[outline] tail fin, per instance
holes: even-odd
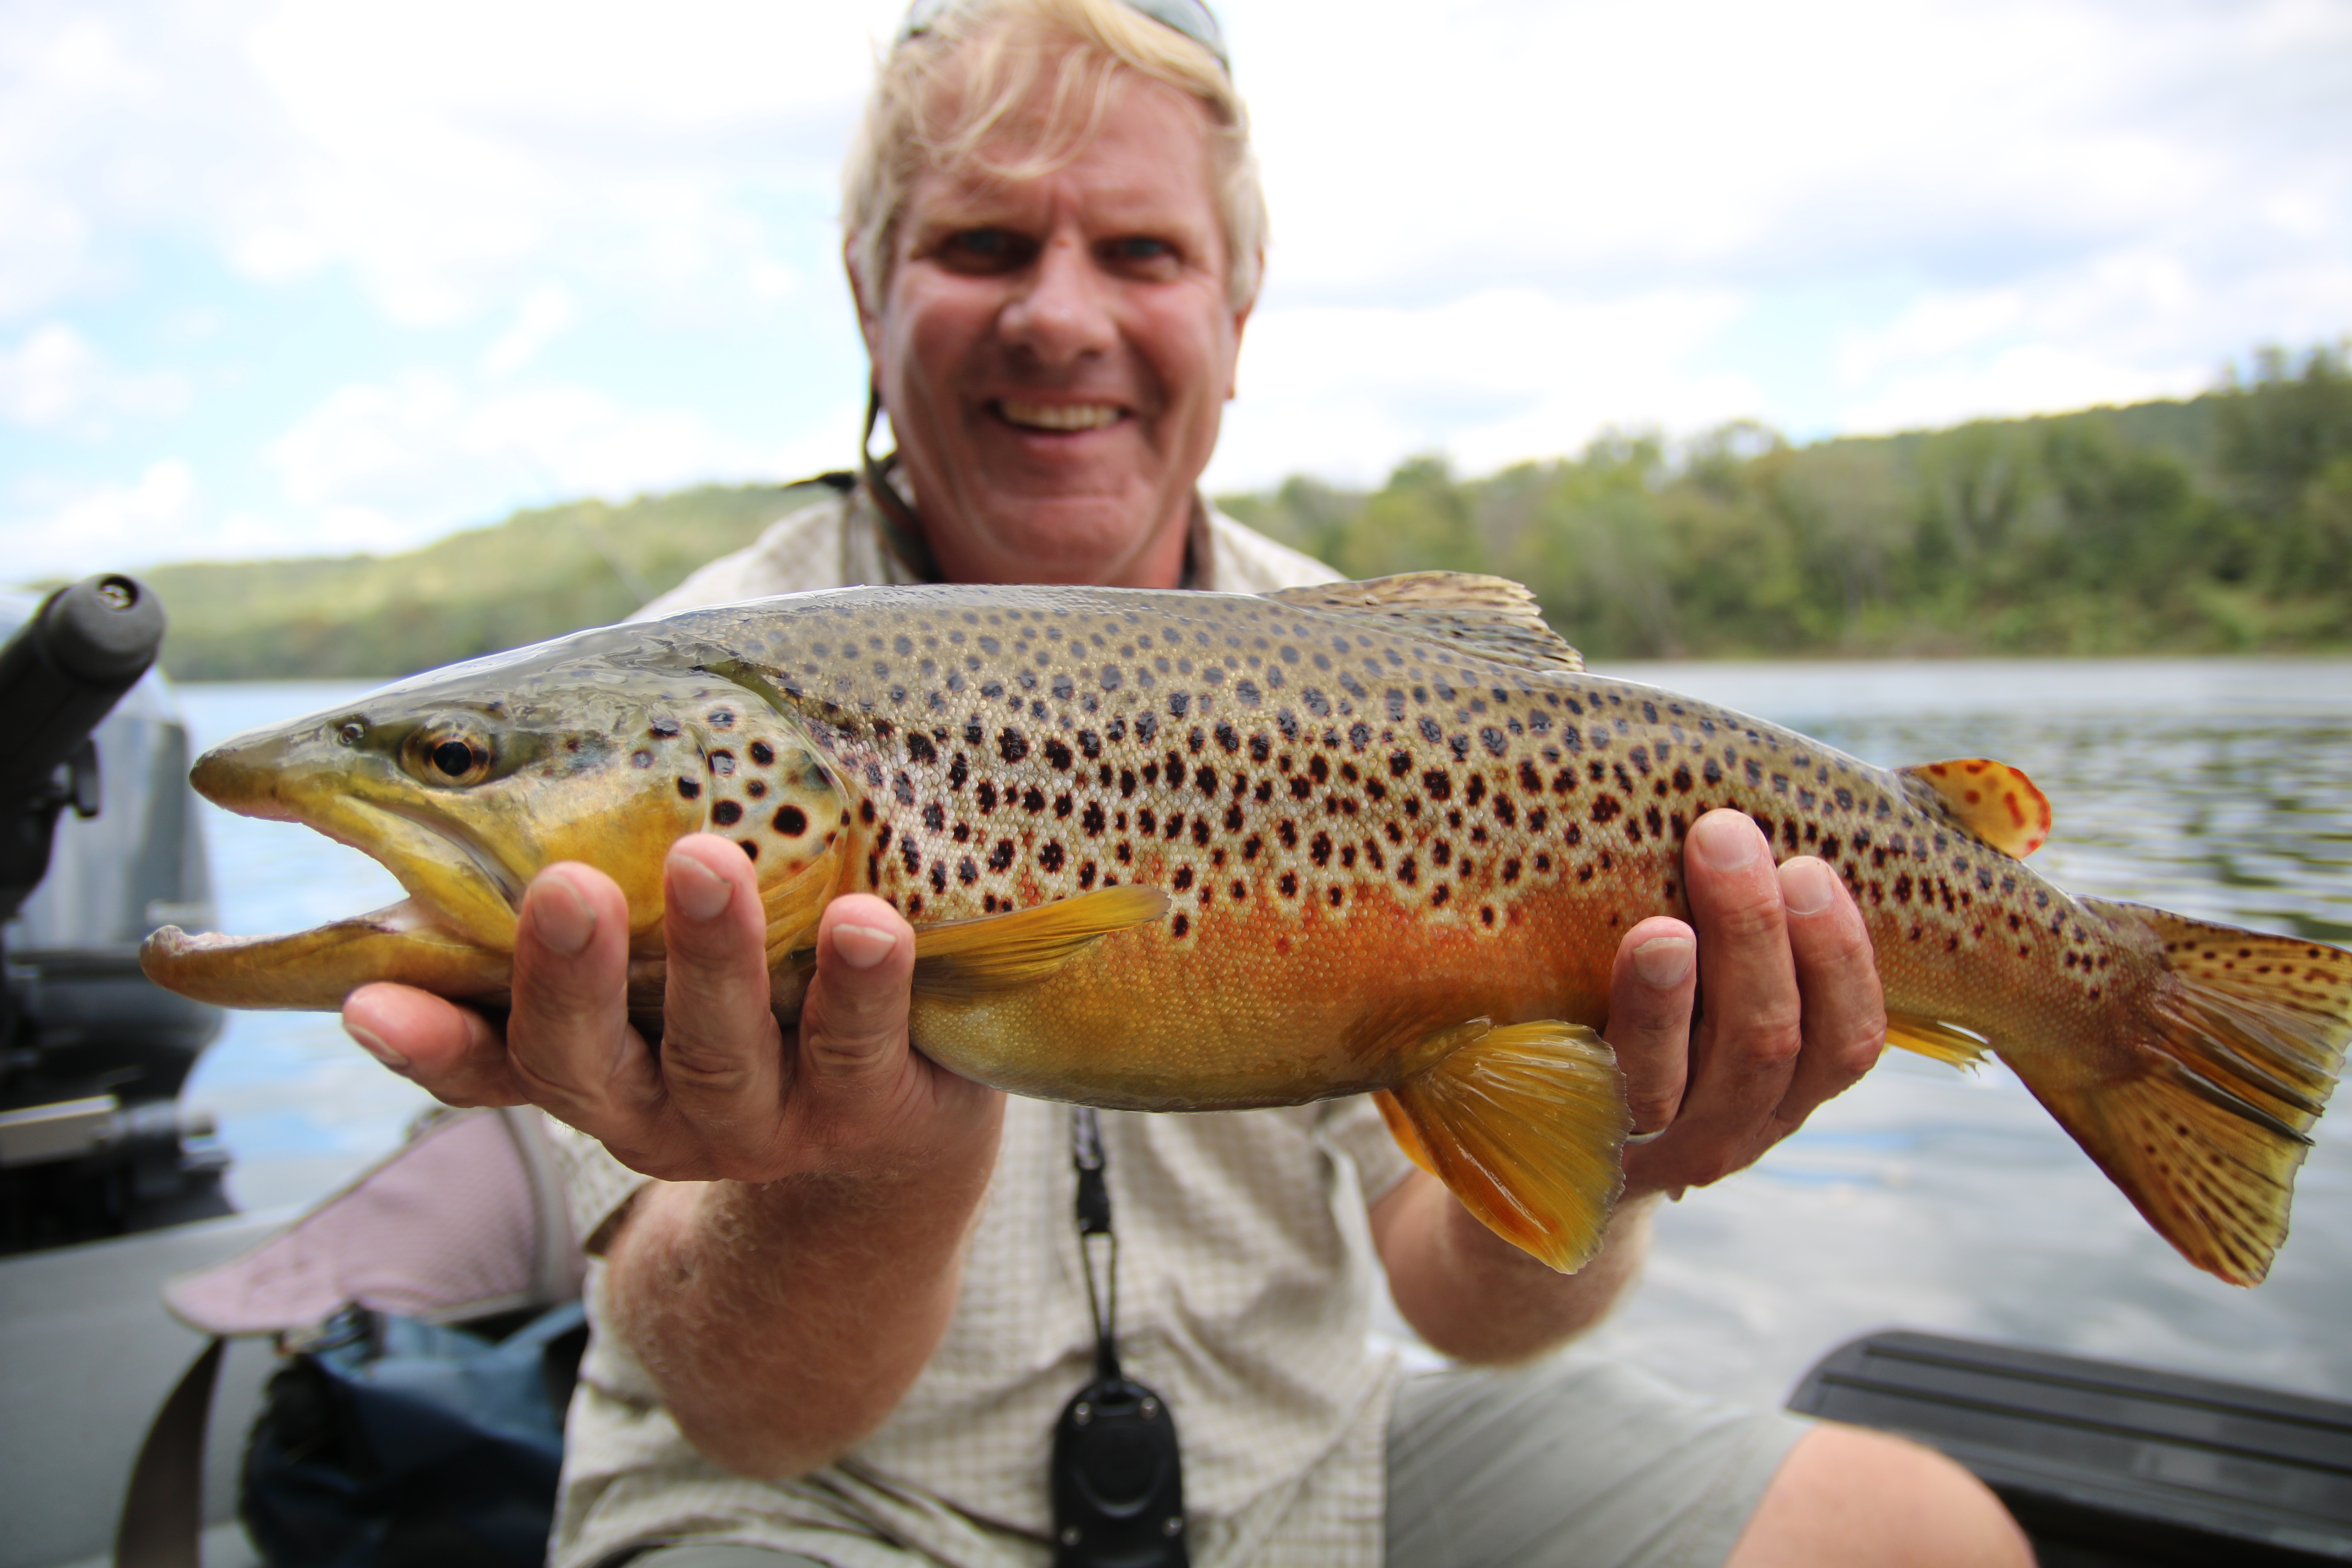
[[[1631,1124],[1613,1051],[1590,1029],[1548,1020],[1497,1028],[1479,1019],[1451,1030],[1464,1040],[1433,1067],[1375,1097],[1402,1147],[1495,1233],[1560,1272],[1573,1272],[1593,1257],[1622,1182],[1620,1154]]]
[[[2141,1069],[2119,1080],[2057,1084],[2030,1058],[2003,1056],[2034,1093],[2160,1233],[2194,1265],[2231,1283],[2250,1286],[2262,1281],[2287,1232],[2293,1181],[2352,1040],[2352,954],[2316,942],[2247,932],[2138,906],[2084,899],[2082,905],[2126,930],[2138,926],[2153,933],[2169,984],[2159,986],[2135,1043]]]

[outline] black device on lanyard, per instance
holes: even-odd
[[[1098,1121],[1092,1107],[1072,1110],[1072,1152],[1077,1178],[1076,1206],[1081,1259],[1097,1340],[1094,1378],[1067,1403],[1056,1423],[1050,1468],[1056,1568],[1189,1568],[1178,1439],[1171,1413],[1156,1392],[1122,1375],[1116,1346],[1117,1252]],[[1107,1243],[1108,1259],[1099,1289],[1093,1259],[1097,1237]]]

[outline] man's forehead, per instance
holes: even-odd
[[[966,157],[934,163],[918,174],[909,189],[910,207],[919,226],[1034,213],[1074,188],[1092,217],[1215,222],[1211,122],[1204,109],[1190,97],[1152,82],[1132,82],[1110,103],[1091,138],[1066,152],[1067,137],[1037,113],[1014,117]]]

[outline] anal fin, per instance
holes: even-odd
[[[918,996],[942,1001],[971,1000],[988,994],[1024,987],[1046,977],[1102,937],[1162,918],[1171,905],[1169,894],[1157,888],[1129,885],[1101,889],[1024,910],[918,929],[913,985]]]
[[[1400,1115],[1412,1136],[1398,1135],[1407,1153],[1439,1178],[1465,1207],[1497,1235],[1559,1272],[1573,1272],[1596,1254],[1622,1182],[1621,1152],[1632,1125],[1613,1051],[1590,1028],[1549,1020],[1496,1027],[1482,1018],[1445,1031],[1461,1041],[1433,1067],[1377,1097],[1393,1129]]]

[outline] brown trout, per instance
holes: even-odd
[[[576,858],[614,876],[630,900],[633,1006],[650,1035],[659,1026],[663,856],[687,832],[723,833],[758,862],[779,1015],[796,1014],[818,914],[832,897],[866,889],[892,901],[918,928],[913,1039],[957,1073],[1022,1094],[1151,1111],[1243,1108],[1374,1092],[1402,1145],[1499,1234],[1563,1270],[1589,1258],[1617,1192],[1627,1118],[1613,1058],[1598,1037],[1621,933],[1649,914],[1684,914],[1682,837],[1710,807],[1748,813],[1783,856],[1816,854],[1840,871],[1869,922],[1897,1044],[1955,1062],[1997,1053],[2189,1262],[2233,1283],[2259,1282],[2285,1233],[2292,1180],[2352,1037],[2352,953],[2058,891],[2020,862],[2049,832],[2048,805],[2021,773],[1982,759],[1887,772],[1738,713],[1587,672],[1516,584],[1427,573],[1263,595],[1004,586],[864,588],[788,596],[587,632],[405,680],[335,710],[231,740],[198,761],[195,786],[231,811],[301,821],[383,861],[412,896],[392,909],[285,938],[154,935],[144,962],[159,984],[228,1006],[334,1008],[359,984],[394,979],[494,1006],[505,1001],[520,893],[544,865]]]

